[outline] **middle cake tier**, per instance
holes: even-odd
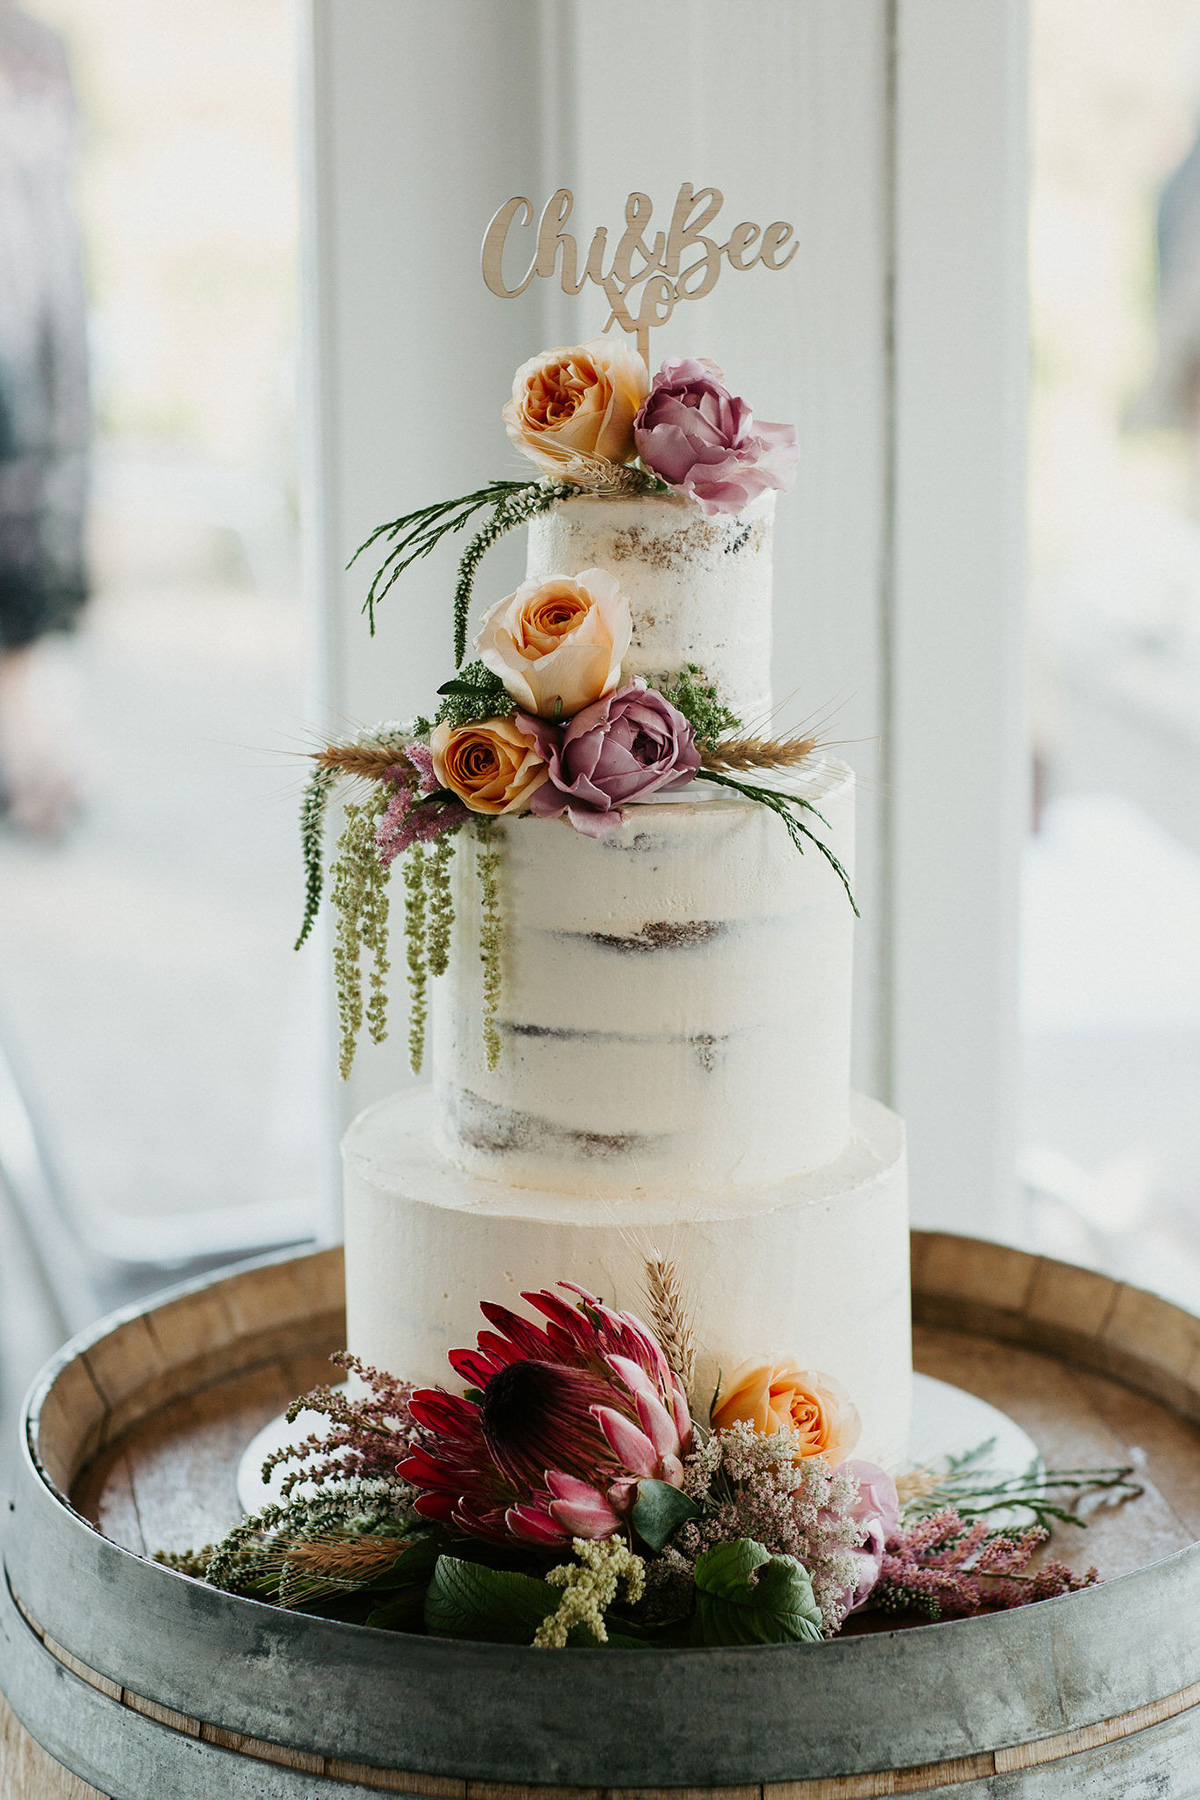
[[[852,909],[838,876],[815,845],[798,855],[781,820],[766,808],[698,782],[677,799],[630,807],[618,831],[593,840],[556,821],[521,819],[498,822],[500,902],[504,923],[498,1062],[489,1069],[481,1029],[484,971],[479,954],[479,846],[463,832],[454,859],[455,928],[449,970],[434,985],[434,1083],[437,1147],[459,1169],[522,1187],[603,1197],[641,1192],[714,1191],[784,1180],[835,1160],[849,1133]],[[792,783],[823,816],[801,815],[850,872],[853,866],[854,778],[843,764],[823,758]]]

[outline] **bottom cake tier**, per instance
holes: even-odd
[[[645,1263],[650,1256],[673,1261],[698,1341],[696,1404],[704,1408],[719,1378],[747,1359],[782,1362],[832,1375],[843,1385],[862,1417],[862,1436],[854,1453],[889,1468],[906,1456],[909,1428],[911,1360],[906,1164],[902,1122],[879,1103],[855,1096],[850,1141],[836,1162],[772,1187],[662,1198],[597,1199],[517,1188],[466,1174],[438,1154],[432,1139],[432,1094],[424,1088],[375,1105],[356,1120],[344,1139],[346,1278],[349,1346],[364,1361],[413,1382],[462,1389],[446,1361],[449,1348],[472,1345],[482,1326],[479,1301],[493,1300],[523,1311],[520,1292],[573,1280],[620,1308],[645,1314]]]

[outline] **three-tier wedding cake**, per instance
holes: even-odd
[[[640,782],[627,774],[666,766],[657,720],[639,711],[691,678],[741,720],[741,743],[769,725],[774,491],[770,450],[734,461],[741,488],[709,457],[694,480],[655,476],[654,429],[669,458],[681,406],[730,433],[708,403],[709,364],[676,363],[636,397],[641,484],[596,478],[597,459],[555,440],[556,416],[537,409],[532,364],[519,374],[508,426],[540,449],[547,482],[529,516],[526,584],[489,610],[478,640],[481,676],[498,673],[528,714],[492,742],[455,742],[473,727],[441,724],[427,738],[425,791],[467,803],[485,830],[459,830],[445,877],[446,955],[431,984],[432,1082],[364,1112],[344,1140],[348,1343],[358,1358],[423,1385],[446,1382],[448,1348],[475,1342],[480,1297],[519,1307],[521,1293],[568,1281],[639,1313],[647,1259],[668,1260],[698,1328],[697,1388],[709,1395],[748,1359],[784,1358],[839,1383],[862,1417],[858,1454],[889,1467],[905,1455],[910,1401],[909,1283],[904,1139],[899,1119],[849,1088],[853,912],[843,880],[854,868],[854,774],[818,747],[795,766],[762,767],[750,792],[735,749],[704,759],[712,778],[678,755],[671,778]],[[592,682],[596,700],[562,706],[578,677]],[[785,824],[782,812],[806,821],[807,848]],[[601,741],[622,708],[623,737]],[[485,955],[487,916],[502,923]]]

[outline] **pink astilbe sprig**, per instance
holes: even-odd
[[[344,1389],[322,1386],[294,1401],[285,1413],[290,1424],[306,1411],[322,1414],[331,1422],[327,1433],[313,1433],[299,1443],[272,1452],[263,1464],[263,1479],[266,1483],[275,1468],[290,1461],[301,1465],[289,1471],[280,1487],[285,1500],[300,1483],[378,1479],[394,1483],[397,1461],[408,1452],[419,1430],[409,1408],[413,1386],[363,1363],[347,1351],[332,1354],[330,1361],[360,1379],[368,1391],[352,1395]]]
[[[405,754],[417,777],[417,786],[422,794],[431,794],[439,785],[434,769],[432,750],[429,746],[417,740],[413,740],[406,748]]]
[[[1100,1580],[1094,1566],[1081,1576],[1059,1560],[1048,1560],[1030,1573],[1028,1563],[1050,1538],[1046,1527],[1037,1524],[1021,1531],[989,1529],[985,1519],[966,1520],[953,1508],[943,1508],[888,1538],[879,1578],[869,1604],[887,1611],[920,1611],[932,1620],[1012,1608],[1088,1588]]]
[[[410,1397],[410,1410],[423,1433],[396,1472],[420,1490],[416,1512],[481,1537],[559,1550],[573,1538],[601,1540],[620,1530],[631,1512],[641,1479],[649,1477],[680,1486],[693,1429],[684,1393],[655,1338],[632,1313],[618,1313],[572,1282],[559,1284],[575,1301],[546,1290],[521,1295],[546,1321],[544,1327],[491,1302],[480,1305],[491,1329],[480,1333],[475,1348],[450,1351],[450,1364],[469,1389],[461,1398],[442,1389],[420,1389]]]
[[[415,844],[432,842],[446,831],[455,829],[469,818],[469,811],[457,798],[439,789],[429,748],[418,740],[407,745],[404,753],[408,766],[401,762],[389,769],[384,779],[393,785],[395,791],[376,827],[376,843],[383,868],[389,869],[394,859]]]

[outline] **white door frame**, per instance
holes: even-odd
[[[1017,945],[1019,861],[1028,808],[1023,702],[1025,498],[1028,30],[1024,0],[898,0],[895,25],[894,94],[893,494],[888,609],[889,920],[889,1098],[910,1122],[914,1216],[921,1223],[1011,1237],[1021,1231],[1015,1170],[1018,1054]]]

